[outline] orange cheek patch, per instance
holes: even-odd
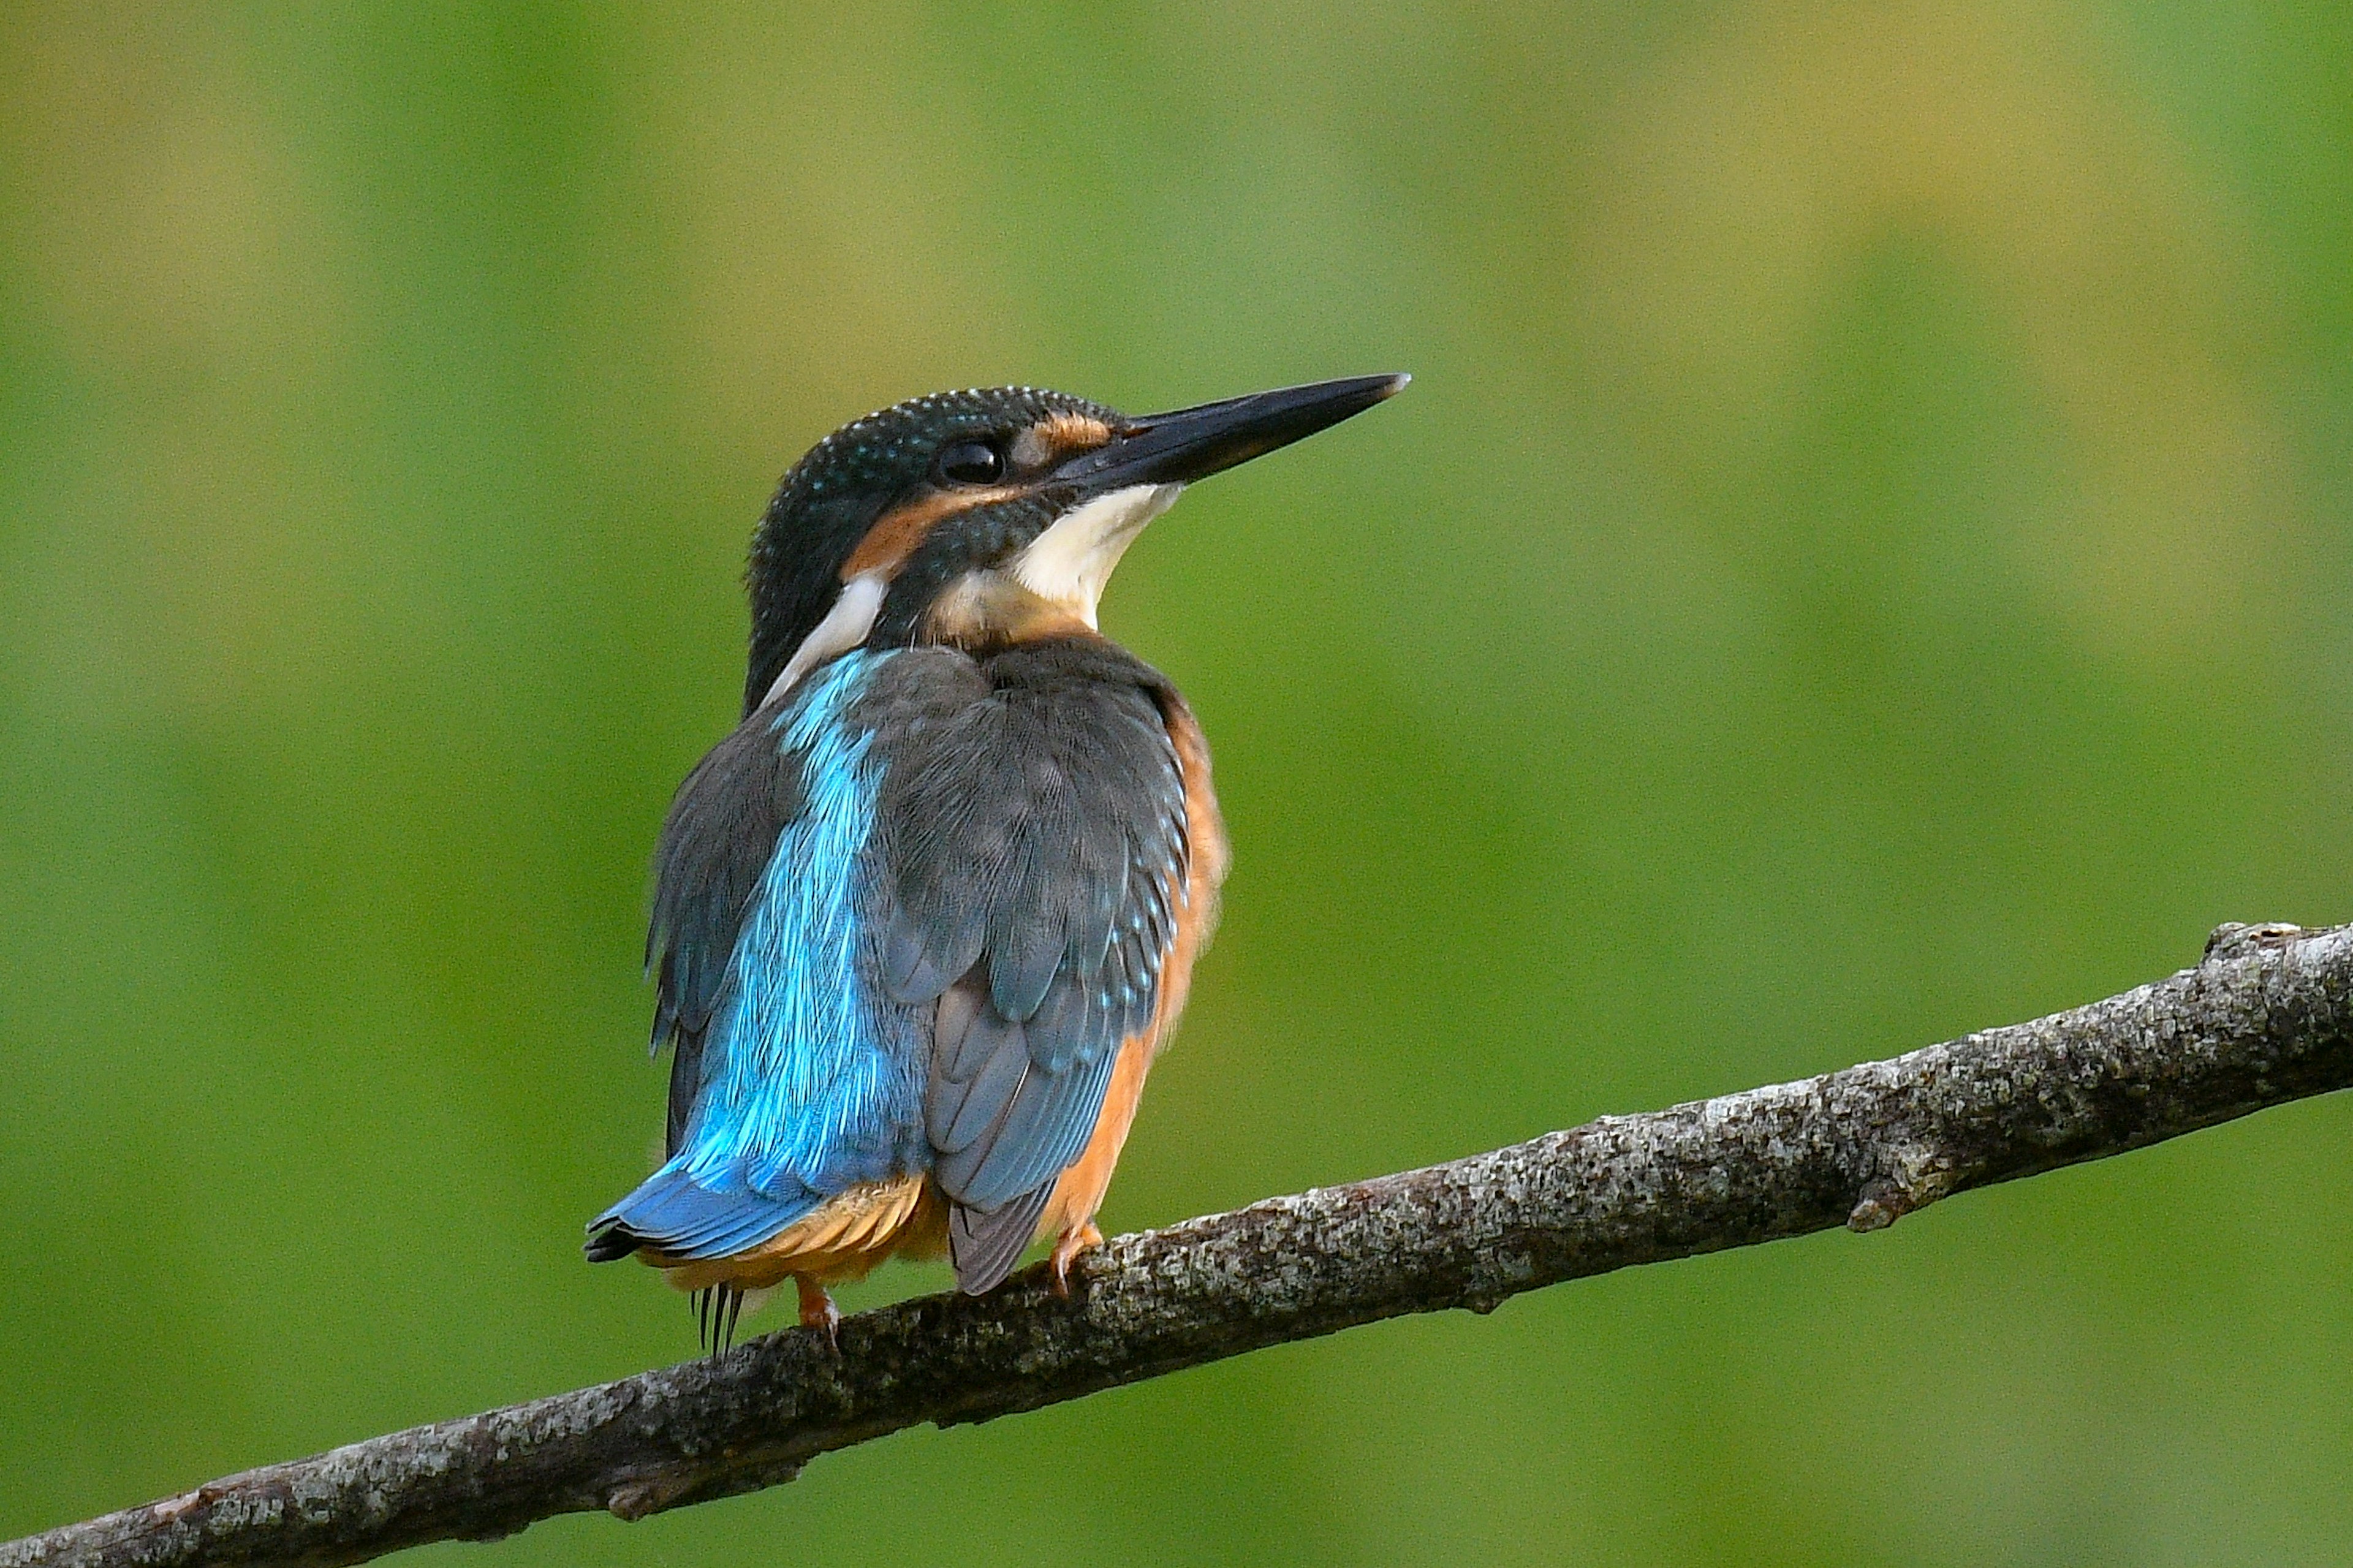
[[[1013,445],[1012,455],[1017,465],[1026,470],[1043,470],[1110,443],[1114,432],[1103,422],[1085,416],[1069,413],[1053,415],[1022,430]]]
[[[1017,488],[999,486],[986,489],[934,491],[891,510],[879,518],[843,566],[839,574],[843,582],[867,573],[894,574],[941,521],[972,508],[1012,499],[1021,493]]]
[[[1049,450],[1060,458],[1067,458],[1104,446],[1112,439],[1113,432],[1103,421],[1077,414],[1059,414],[1050,416],[1033,427]]]

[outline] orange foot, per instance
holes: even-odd
[[[1096,1226],[1091,1221],[1059,1237],[1051,1258],[1052,1290],[1058,1298],[1068,1299],[1071,1294],[1069,1274],[1071,1264],[1082,1251],[1103,1246],[1103,1238]]]
[[[803,1327],[822,1329],[830,1345],[839,1352],[838,1332],[841,1314],[822,1283],[808,1275],[794,1275],[797,1293],[799,1320]]]

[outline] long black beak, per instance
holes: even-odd
[[[1189,484],[1319,432],[1382,402],[1404,387],[1411,377],[1399,374],[1335,380],[1263,392],[1133,420],[1107,445],[1076,458],[1057,471],[1056,479],[1078,483],[1089,491],[1099,493],[1138,484]]]

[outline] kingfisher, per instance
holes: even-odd
[[[756,530],[745,574],[753,619],[742,719],[679,787],[659,836],[647,963],[657,983],[652,1048],[671,1047],[664,1161],[649,1179],[590,1223],[586,1252],[594,1262],[638,1255],[697,1300],[707,1342],[728,1343],[745,1300],[794,1281],[802,1323],[832,1334],[839,1318],[829,1291],[895,1256],[950,1258],[960,1290],[979,1295],[1003,1281],[1032,1242],[1050,1239],[1052,1287],[1066,1294],[1072,1260],[1103,1239],[1093,1225],[1153,1062],[1183,1011],[1193,963],[1210,936],[1229,855],[1201,728],[1169,679],[1098,631],[1098,600],[1127,546],[1191,484],[1336,424],[1393,395],[1409,378],[1381,374],[1299,385],[1137,418],[1060,392],[1021,386],[936,393],[859,418],[820,441],[787,471]]]

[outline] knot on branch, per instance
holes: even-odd
[[[676,1505],[694,1486],[690,1479],[670,1478],[628,1482],[613,1488],[606,1494],[604,1507],[614,1516],[625,1521],[633,1522]]]
[[[2225,922],[2214,928],[2205,945],[2200,963],[2224,962],[2253,956],[2260,952],[2280,950],[2310,934],[2305,928],[2288,922],[2267,922],[2256,923]]]
[[[1958,1180],[1949,1162],[1930,1149],[1906,1145],[1889,1151],[1883,1163],[1885,1168],[1864,1184],[1844,1223],[1849,1231],[1863,1235],[1888,1227],[1897,1220],[1957,1191]]]
[[[1884,1229],[1916,1206],[1897,1184],[1883,1179],[1875,1179],[1865,1185],[1845,1221],[1848,1229],[1860,1235]]]
[[[804,1466],[802,1458],[721,1458],[718,1469],[670,1469],[636,1476],[610,1486],[602,1496],[602,1507],[616,1517],[630,1522],[679,1507],[783,1484],[797,1479]]]

